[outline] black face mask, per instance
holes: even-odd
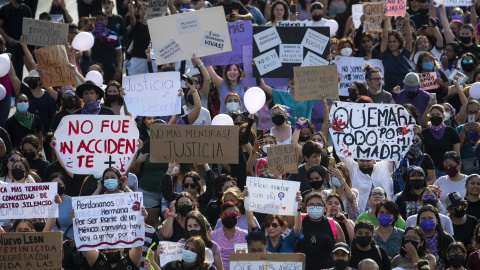
[[[63,14],[63,8],[60,6],[52,6],[51,9],[52,10],[48,13],[53,14]]]
[[[434,206],[432,207],[437,207],[437,201],[435,200],[429,199],[427,200],[423,200],[422,203],[424,205],[429,205],[427,204]]]
[[[321,188],[323,184],[324,180],[320,181],[313,181],[309,182],[310,186],[314,189],[317,190]]]
[[[193,205],[189,205],[183,204],[185,205],[178,206],[177,211],[180,215],[185,217],[189,212],[193,210]]]
[[[237,217],[235,217],[229,216],[231,217],[224,218],[222,219],[222,223],[225,228],[230,229],[234,227],[237,223]]]
[[[407,97],[412,98],[416,97],[418,95],[419,91],[405,91],[405,92],[407,96]]]
[[[192,105],[194,105],[194,101],[193,96],[194,95],[191,94],[187,95],[187,102]]]
[[[23,154],[27,160],[33,160],[35,158],[36,154],[35,152],[24,152]]]
[[[466,209],[464,208],[463,207],[460,211],[457,207],[456,209],[455,207],[454,212],[455,217],[459,218],[463,218],[461,217],[465,216],[466,213]]]
[[[429,9],[427,8],[420,8],[419,11],[420,15],[425,16],[429,13]]]
[[[278,114],[272,117],[272,122],[276,125],[278,126],[283,124],[285,121],[285,116],[281,114]]]
[[[359,169],[362,173],[367,174],[371,174],[373,171],[373,167],[365,168],[363,168],[359,167]]]
[[[300,142],[305,142],[309,140],[310,138],[310,136],[300,136],[299,139]]]
[[[356,239],[356,243],[362,247],[364,248],[370,245],[372,236],[356,236],[355,239]]]
[[[470,44],[468,43],[472,42],[472,37],[460,36],[462,37],[457,38],[464,44]]]
[[[475,68],[475,64],[473,63],[468,63],[464,64],[462,63],[461,65],[463,70],[467,72],[470,72],[474,70]]]
[[[113,103],[115,102],[119,99],[119,95],[105,95],[106,101],[111,102],[109,103]]]
[[[412,179],[411,181],[410,179],[410,184],[413,189],[415,190],[419,190],[423,188],[425,181],[424,179]]]
[[[407,243],[411,243],[416,250],[419,243],[418,241],[410,240],[404,240],[402,246],[405,247],[406,247],[406,246]]]
[[[34,224],[33,222],[34,230],[37,232],[43,232],[43,231],[45,227],[45,223],[43,222],[35,222]]]
[[[333,260],[333,266],[335,269],[336,270],[342,270],[346,269],[349,264],[350,260],[346,261],[342,260]]]
[[[36,88],[39,84],[37,79],[27,79],[29,80],[25,80],[25,82],[28,86],[31,90],[32,89]]]
[[[175,71],[175,68],[173,67],[168,67],[160,70],[162,71],[160,72],[166,72]]]
[[[65,193],[65,187],[58,186],[57,193],[60,197],[61,196]]]
[[[430,121],[433,126],[438,126],[442,124],[443,122],[443,118],[439,116],[432,116],[431,118],[430,116]]]
[[[349,93],[349,96],[350,102],[355,102],[358,98],[358,97],[357,93]]]
[[[311,17],[313,21],[317,22],[321,20],[322,19],[322,15],[312,15]]]
[[[18,168],[12,168],[12,176],[15,181],[18,181],[24,178],[25,176],[25,170]]]
[[[63,108],[68,109],[69,109],[69,110],[74,108],[75,106],[75,99],[69,98],[67,99],[63,99],[62,105],[63,103]]]
[[[188,231],[189,236],[191,237],[195,236],[199,236],[200,234],[200,230],[192,230]]]
[[[121,256],[120,251],[117,251],[113,252],[105,253],[105,257],[106,257],[108,263],[110,263],[110,264],[119,262],[121,260]]]
[[[455,254],[457,255],[450,255],[448,259],[450,263],[453,268],[458,268],[462,266],[464,262],[464,256],[459,254]]]

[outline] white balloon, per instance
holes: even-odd
[[[338,23],[334,20],[326,20],[325,25],[326,26],[330,27],[330,37],[333,37],[336,33],[338,29]]]
[[[213,118],[211,124],[212,125],[234,125],[233,120],[229,115],[225,114],[219,114]]]
[[[4,53],[0,55],[0,77],[6,76],[8,72],[9,72],[11,64],[10,63],[10,57],[5,53]]]
[[[244,95],[244,102],[245,106],[250,114],[254,114],[258,112],[264,105],[266,100],[266,96],[263,90],[257,87],[252,87],[247,90]]]
[[[0,100],[3,100],[5,98],[6,94],[6,90],[4,86],[0,84]]]
[[[90,49],[94,44],[94,39],[93,35],[87,32],[82,32],[78,34],[77,34],[72,42],[72,47],[78,50],[85,51]]]
[[[90,80],[94,82],[97,86],[101,87],[103,83],[103,76],[98,71],[92,70],[87,73],[85,78],[86,80]]]
[[[469,91],[470,96],[475,99],[480,99],[480,82],[476,82],[470,86]]]

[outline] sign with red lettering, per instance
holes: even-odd
[[[440,86],[436,83],[437,76],[436,72],[426,72],[424,73],[418,73],[420,80],[419,88],[425,90],[429,90],[436,89]]]
[[[406,12],[406,1],[404,0],[386,0],[386,16],[404,16]]]
[[[122,174],[126,172],[137,150],[137,142],[139,137],[139,133],[135,124],[131,118],[127,116],[97,115],[70,115],[63,117],[54,135],[56,140],[55,147],[58,156],[63,162],[66,169],[70,172],[76,174],[103,174],[104,170],[110,167],[116,167]]]
[[[5,219],[44,218],[54,218],[58,217],[58,204],[54,202],[57,191],[57,183],[23,183],[17,184],[0,185],[0,218]]]

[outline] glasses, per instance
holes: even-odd
[[[189,188],[194,189],[196,188],[196,184],[192,183],[185,183],[184,185],[183,183],[183,188],[185,189]]]
[[[437,199],[436,195],[423,195],[423,200],[429,200],[427,199],[436,200]]]
[[[378,192],[374,192],[376,193],[372,193],[372,197],[383,197],[386,195],[384,193]]]
[[[28,103],[28,100],[26,99],[21,99],[17,100],[17,103]]]
[[[185,205],[190,205],[188,206],[193,205],[193,203],[189,201],[188,202],[180,203],[178,205],[179,207]]]
[[[222,216],[223,218],[234,217],[236,218],[238,215],[237,213],[223,213]]]
[[[267,229],[271,227],[276,228],[278,228],[280,225],[277,223],[270,223],[272,224],[267,224],[266,223],[265,228],[267,228]]]
[[[465,64],[469,63],[473,63],[473,60],[469,59],[471,60],[462,60],[462,63]]]
[[[320,209],[324,207],[324,205],[322,204],[316,204],[318,205],[314,204],[308,204],[307,207],[309,209],[315,209],[313,208]]]

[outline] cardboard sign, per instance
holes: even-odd
[[[189,59],[191,59],[194,53],[198,57],[215,54],[222,52],[228,52],[232,50],[227,26],[224,13],[223,7],[215,7],[213,8],[203,9],[192,12],[178,14],[156,18],[148,20],[148,24],[154,52],[157,65]],[[158,27],[163,25],[167,25],[172,27]]]
[[[72,197],[72,207],[76,216],[72,219],[76,246],[79,251],[83,251],[101,249],[126,248],[141,246],[144,244],[145,231],[144,218],[141,211],[143,204],[143,192],[131,192],[129,193],[120,193],[79,197]]]
[[[60,45],[54,46],[48,46],[35,50],[35,56],[37,60],[38,67],[38,71],[42,82],[42,86],[47,87],[61,86],[76,85],[76,74],[74,69],[69,62],[68,57],[66,53],[65,47]]]
[[[443,4],[445,7],[452,6],[470,6],[472,5],[472,1],[470,0],[444,0],[443,3]]]
[[[296,152],[296,147],[292,143],[287,145],[273,145],[267,148],[268,162],[268,168],[270,173],[275,173],[277,165],[282,165],[282,167],[286,173],[298,173],[298,160]]]
[[[34,183],[16,184],[12,183],[8,185],[0,185],[0,215],[2,219],[47,218],[54,218],[58,217],[58,205],[55,201],[55,197],[57,194],[57,183]]]
[[[382,28],[382,24],[385,12],[385,2],[364,2],[363,5],[363,15],[365,16],[365,20],[364,25],[366,33],[381,33],[383,29]]]
[[[355,28],[356,29],[358,29],[359,28],[361,24],[361,20],[360,19],[363,14],[363,5],[361,4],[355,4],[353,5],[352,6],[352,17]]]
[[[252,33],[253,29],[251,21],[238,21],[236,22],[228,22],[228,28],[229,34],[232,51],[213,55],[207,56],[202,57],[202,61],[205,66],[224,65],[242,63],[243,51],[243,46],[251,46],[252,42]]]
[[[251,177],[247,177],[246,185],[248,188],[249,196],[245,198],[245,209],[251,211],[260,213],[286,215],[295,216],[297,212],[296,192],[300,191],[300,182],[265,178]]]
[[[24,42],[29,45],[46,46],[61,45],[65,45],[67,42],[69,26],[68,24],[59,23],[51,22],[43,20],[36,20],[28,18],[23,18],[22,30],[22,34]]]
[[[401,161],[407,152],[411,143],[414,133],[413,129],[415,122],[414,118],[410,116],[402,105],[394,104],[366,104],[343,102],[335,101],[331,107],[329,118],[331,123],[331,127],[329,131],[338,156],[370,160],[378,160]]]
[[[163,241],[159,241],[158,245],[163,247],[163,253],[159,253],[160,263],[160,267],[162,267],[169,262],[179,260],[183,259],[182,258],[182,253],[184,249],[185,244],[180,243],[176,242]],[[214,258],[212,250],[208,248],[206,248],[206,261],[212,263],[213,265],[214,259]]]
[[[156,73],[149,73],[123,77],[123,86],[126,94],[124,97],[129,112],[137,115],[148,116],[167,116],[181,114],[181,98],[178,94],[178,90],[181,88],[179,72],[160,72]]]
[[[307,57],[309,53],[314,55],[319,59],[326,59],[329,52],[330,41],[329,37],[330,27],[271,27],[259,26],[253,28],[253,58],[255,61],[255,66],[253,69],[253,77],[276,78],[293,78],[293,67],[303,65],[304,61],[315,62],[315,65],[321,65],[320,60],[315,61],[311,56]]]
[[[219,126],[197,125],[152,125],[150,128],[150,161],[154,163],[167,163],[171,162],[184,163],[217,163],[238,164],[238,152],[239,132],[237,126]]]
[[[121,173],[125,173],[133,159],[136,152],[139,135],[138,129],[130,116],[94,115],[69,115],[63,117],[54,135],[56,139],[56,143],[55,148],[59,157],[63,162],[68,171],[75,174],[103,174],[104,170],[110,167],[118,168]]]
[[[229,258],[230,266],[230,270],[258,270],[262,269],[277,270],[305,270],[305,254],[295,253],[297,254],[289,253],[244,253],[231,253]]]
[[[439,86],[439,85],[435,83],[437,76],[436,72],[426,72],[424,73],[418,73],[420,80],[419,88],[425,90],[437,89]]]
[[[54,232],[36,232],[14,233],[0,233],[0,258],[3,258],[0,262],[0,269],[11,269],[34,270],[42,269],[43,270],[58,270],[62,269],[62,253],[63,239],[61,230]]]
[[[294,67],[295,95],[295,100],[298,102],[302,102],[308,100],[320,100],[324,94],[327,99],[335,99],[339,97],[338,88],[338,80],[337,65],[327,65],[325,66],[295,67]]]
[[[166,14],[168,6],[168,1],[166,0],[148,0],[147,3],[148,6],[146,16],[145,14],[145,19],[151,19],[163,16]]]
[[[361,57],[355,57],[335,56],[335,64],[337,65],[339,96],[348,96],[348,89],[353,82],[358,80],[359,81],[366,83],[365,77],[365,73],[363,72],[363,68],[367,63],[380,70],[382,77],[384,77],[384,69],[382,61],[379,59],[371,59],[366,61]]]
[[[406,12],[406,1],[404,0],[386,0],[386,16],[404,16]]]
[[[246,46],[242,46],[243,52],[243,64],[244,72],[245,76],[242,78],[243,84],[246,87],[252,87],[257,86],[256,82],[256,78],[252,77],[253,68],[251,64],[252,56],[252,47],[253,46],[250,45]],[[278,87],[283,86],[287,86],[289,85],[288,80],[287,78],[264,78],[264,81],[266,85]]]

